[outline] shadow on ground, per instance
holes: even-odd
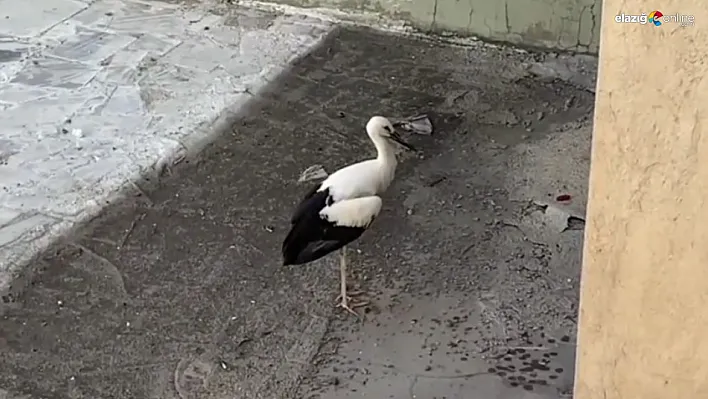
[[[527,73],[534,58],[503,49],[459,48],[359,30],[341,30],[325,46],[303,60],[216,143],[157,182],[145,182],[143,192],[94,221],[84,235],[41,259],[27,289],[4,306],[0,333],[0,397],[19,398],[464,398],[557,398],[569,395],[572,383],[580,251],[589,153],[592,94],[558,80],[539,79]],[[404,154],[396,180],[385,199],[385,210],[373,229],[354,246],[358,251],[350,258],[355,278],[374,302],[361,324],[332,308],[337,291],[336,258],[303,267],[281,268],[279,250],[292,207],[306,189],[295,184],[300,171],[317,162],[331,170],[372,153],[362,126],[372,114],[401,116],[430,111],[438,134],[410,138],[423,154]],[[556,202],[560,194],[570,194],[571,201]]]

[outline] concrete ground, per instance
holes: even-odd
[[[29,8],[24,0],[0,0],[0,109],[3,127],[0,139],[0,295],[5,294],[14,276],[31,259],[59,237],[70,232],[76,225],[96,216],[106,204],[115,200],[117,192],[133,187],[132,182],[141,175],[154,174],[200,148],[212,138],[224,116],[236,111],[271,80],[323,38],[334,26],[318,19],[245,9],[207,2],[188,4],[133,0],[37,0]]]
[[[587,88],[552,75],[531,73],[559,61],[551,57],[485,47],[451,47],[439,43],[386,35],[363,29],[340,29],[240,115],[214,144],[159,176],[137,184],[129,199],[106,210],[85,230],[34,263],[23,290],[5,300],[0,327],[0,392],[1,398],[461,398],[533,399],[571,397],[580,259],[589,156],[593,94]],[[403,116],[428,111],[437,130],[433,136],[408,137],[421,154],[403,153],[396,180],[385,197],[383,214],[355,246],[350,258],[353,281],[367,291],[372,303],[360,322],[334,308],[338,280],[336,256],[303,267],[282,267],[279,252],[291,209],[307,189],[295,183],[301,170],[318,163],[331,170],[373,153],[362,126],[372,114]]]

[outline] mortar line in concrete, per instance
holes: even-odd
[[[91,5],[83,3],[84,7],[72,14],[59,21],[40,32],[38,36],[40,38],[42,37],[48,32],[55,27],[73,18],[84,11],[88,9]]]
[[[47,54],[42,54],[41,58],[62,61],[68,63],[86,66],[89,67],[94,68],[97,67],[93,64],[86,62],[78,60],[71,59],[59,56],[54,54],[49,53]],[[80,87],[85,87],[86,84],[85,84]],[[70,91],[72,90],[68,90],[66,91]],[[90,79],[89,82],[91,81]]]

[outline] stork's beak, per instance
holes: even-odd
[[[399,134],[399,133],[394,130],[389,136],[390,139],[395,142],[401,145],[410,151],[417,151],[414,147],[403,140]]]

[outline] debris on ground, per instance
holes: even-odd
[[[302,172],[298,180],[298,183],[301,183],[313,181],[326,179],[329,175],[326,171],[322,165],[316,164],[318,165],[312,165]]]
[[[394,122],[393,124],[396,129],[401,129],[408,132],[423,135],[432,135],[433,131],[432,123],[429,118],[426,114],[422,114],[403,119],[399,121]]]

